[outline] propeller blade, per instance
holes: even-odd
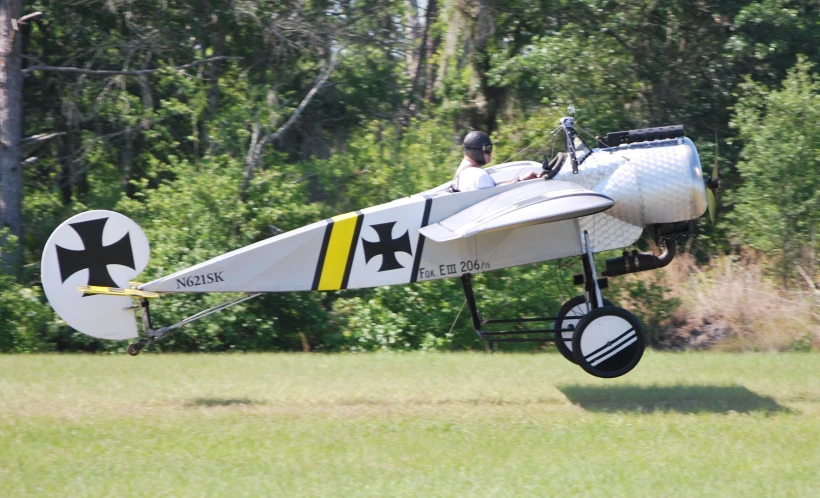
[[[713,168],[709,179],[706,183],[707,199],[707,205],[710,219],[713,225],[715,224],[717,211],[717,200],[716,193],[720,186],[718,169],[719,159],[719,153],[717,131],[715,134],[715,159]]]
[[[717,200],[715,192],[712,188],[707,188],[707,202],[709,214],[710,219],[713,225],[715,224],[717,208]]]

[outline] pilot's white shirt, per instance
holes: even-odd
[[[480,167],[475,165],[466,158],[463,159],[458,168],[453,182],[456,190],[462,192],[492,187],[496,186],[495,182],[487,171]]]

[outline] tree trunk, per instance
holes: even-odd
[[[125,133],[124,141],[124,145],[120,152],[121,172],[122,172],[121,183],[123,191],[129,198],[133,196],[134,192],[131,183],[134,152],[134,142],[133,132],[129,131]]]
[[[202,131],[203,155],[209,155],[212,148],[210,133],[210,126],[218,113],[221,95],[219,85],[222,68],[221,62],[208,65],[204,72],[209,85],[207,94],[208,104],[208,110],[200,127]],[[202,0],[202,6],[208,26],[207,35],[208,44],[212,50],[212,56],[224,56],[226,49],[226,43],[228,34],[227,27],[229,22],[225,20],[226,15],[221,13],[220,5],[213,6],[209,0]]]
[[[405,0],[405,18],[406,22],[405,35],[405,41],[410,49],[405,52],[405,61],[410,72],[417,65],[417,58],[416,43],[419,37],[419,29],[418,4],[417,0]],[[412,73],[409,79],[413,79]]]
[[[432,101],[434,96],[434,90],[436,83],[436,74],[434,66],[434,56],[438,51],[441,41],[441,35],[437,34],[430,36],[428,33],[426,51],[426,62],[427,66],[426,71],[427,80],[425,84],[424,100],[428,103]],[[426,24],[429,28],[438,20],[438,0],[429,0],[427,8],[427,17]]]
[[[21,141],[22,135],[22,88],[23,82],[21,68],[21,34],[17,27],[16,21],[21,15],[21,0],[0,0],[0,227],[8,227],[12,235],[22,238],[23,227],[21,207],[23,186]],[[7,273],[17,274],[20,268],[22,251],[19,249],[11,253],[2,250],[2,260],[0,264]],[[5,245],[6,239],[0,239],[0,247]]]
[[[67,121],[62,112],[58,109],[54,114],[54,120],[56,125],[55,130],[66,134],[57,139],[57,158],[60,168],[57,174],[56,182],[61,193],[62,204],[67,205],[72,202],[74,177],[72,164],[75,151],[73,137]]]

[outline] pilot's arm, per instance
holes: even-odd
[[[504,185],[514,183],[521,181],[525,181],[537,178],[537,173],[530,171],[522,176],[518,176],[510,180],[503,182],[497,184],[500,185]]]

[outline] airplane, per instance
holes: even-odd
[[[676,242],[708,208],[713,218],[719,184],[717,165],[705,179],[695,144],[684,135],[683,125],[611,132],[590,147],[578,132],[572,107],[552,134],[566,150],[542,161],[513,161],[486,168],[497,184],[535,171],[539,178],[460,193],[448,182],[427,191],[318,222],[257,242],[147,283],[129,284],[149,263],[149,241],[142,230],[133,220],[113,211],[94,210],[78,214],[62,223],[48,239],[42,257],[42,286],[53,308],[68,325],[92,337],[113,340],[140,339],[127,347],[133,357],[148,345],[166,338],[176,328],[267,292],[330,291],[414,283],[446,278],[461,278],[473,328],[488,343],[553,341],[563,356],[596,377],[613,378],[626,374],[638,364],[645,350],[644,326],[632,313],[604,299],[600,290],[607,287],[608,278],[667,266],[676,254]],[[584,271],[573,280],[584,292],[566,302],[553,317],[483,320],[473,290],[472,275],[519,265],[579,256]],[[246,294],[165,327],[154,328],[148,299],[180,292],[234,292]],[[621,256],[607,259],[600,279],[593,259],[594,253],[633,246],[647,227],[653,229],[660,254],[624,250]],[[494,325],[551,322],[552,327],[491,332]],[[141,335],[133,311],[138,311],[143,325]]]

